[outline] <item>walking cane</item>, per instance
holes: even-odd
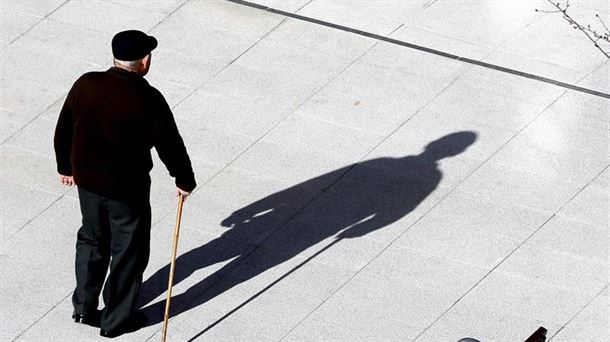
[[[182,209],[184,201],[184,196],[180,193],[178,200],[178,207],[176,220],[176,224],[174,232],[173,247],[171,263],[169,276],[168,283],[168,287],[166,303],[164,317],[164,321],[162,335],[162,341],[165,342],[167,333],[168,322],[169,318],[170,306],[175,269],[175,265],[178,243],[180,223],[181,221]]]

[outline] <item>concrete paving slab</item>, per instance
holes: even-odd
[[[3,243],[3,254],[21,262],[25,265],[32,265],[44,267],[46,276],[61,276],[60,273],[66,278],[72,278],[73,258],[74,258],[75,248],[62,248],[62,246],[75,245],[75,235],[67,234],[54,234],[53,239],[49,239],[49,228],[45,226],[40,227],[29,224],[11,237],[7,241]],[[25,245],[29,245],[27,249],[22,248]],[[37,253],[32,253],[32,251],[37,251]],[[42,277],[42,274],[37,275]],[[57,272],[62,270],[64,272]]]
[[[392,69],[356,62],[314,96],[296,111],[297,114],[311,117],[345,126],[363,130],[380,135],[388,135],[405,122],[441,91],[448,84],[416,75],[399,73]],[[387,101],[385,96],[392,96],[397,100],[391,102]]]
[[[62,6],[49,17],[50,19],[89,29],[110,35],[114,35],[117,32],[130,29],[137,29],[146,32],[165,19],[167,15],[164,13],[147,10],[145,15],[141,15],[143,9],[136,9],[105,1],[98,0],[88,1],[79,0],[68,2]],[[88,13],[88,15],[82,15],[82,13]]]
[[[545,247],[568,254],[572,254],[582,257],[590,258],[603,264],[608,262],[608,243],[607,238],[608,230],[603,225],[595,226],[555,216],[538,231],[528,242],[533,246],[541,246]]]
[[[507,2],[385,1],[368,4],[358,1],[254,1],[330,22],[326,26],[222,0],[121,1],[3,1],[15,15],[2,24],[11,38],[26,33],[3,49],[1,246],[2,286],[2,339],[41,340],[50,339],[98,340],[97,331],[70,323],[74,238],[80,220],[75,189],[58,187],[50,142],[57,116],[69,86],[84,71],[107,69],[111,61],[109,39],[121,28],[141,28],[160,39],[148,80],[167,96],[189,149],[200,186],[186,203],[180,252],[181,278],[175,289],[177,314],[170,325],[170,340],[379,340],[454,341],[466,336],[494,341],[522,341],[541,325],[563,339],[585,338],[607,328],[607,322],[590,318],[601,312],[599,301],[607,302],[607,211],[609,178],[607,145],[608,101],[602,97],[479,66],[348,32],[335,25],[344,25],[433,48],[548,77],[609,93],[608,62],[600,61],[601,54],[573,29],[562,39],[555,32],[568,28],[559,15],[532,12],[546,1]],[[146,305],[154,320],[152,326],[118,340],[143,341],[158,338],[176,202],[173,182],[159,164],[152,173],[154,221]],[[457,145],[441,143],[434,155],[421,155],[426,145],[448,134],[467,131],[478,135],[463,153],[437,161],[439,156]],[[573,14],[610,13],[604,1],[572,1]],[[409,159],[407,171],[400,167],[403,156]],[[551,216],[555,216],[522,245]]]
[[[4,142],[7,139],[19,131],[25,123],[23,118],[18,114],[3,110],[0,110],[0,141]]]
[[[210,298],[199,300],[207,290],[213,287],[234,271],[236,264],[252,251],[254,247],[229,238],[219,237],[184,227],[181,231],[181,240],[179,246],[179,256],[176,261],[176,271],[173,292],[175,297],[172,301],[172,315],[180,317],[190,317],[190,310],[196,310],[199,305],[205,306]],[[163,322],[163,317],[171,256],[173,225],[163,223],[155,226],[153,233],[152,253],[150,262],[145,275],[139,304],[150,318],[149,323],[157,326]]]
[[[177,86],[189,86],[195,89],[201,85],[242,53],[271,28],[266,25],[257,24],[252,19],[244,22],[248,26],[247,30],[239,31],[232,28],[226,21],[215,22],[223,18],[218,11],[227,11],[226,5],[219,1],[208,1],[195,3],[190,0],[151,32],[160,43],[160,48],[155,51],[155,70],[151,72],[150,79],[152,84],[159,83],[178,91]],[[178,30],[184,32],[176,38],[175,32]],[[209,32],[209,34],[199,34],[202,32]],[[191,92],[184,90],[187,94]],[[217,19],[214,13],[219,16]]]
[[[2,189],[0,202],[2,214],[2,235],[3,245],[5,240],[9,238],[23,227],[30,221],[51,205],[55,201],[61,196],[58,195],[30,189],[24,185],[7,182],[3,180],[1,184]]]
[[[3,310],[0,310],[0,315],[2,322],[0,326],[0,338],[3,341],[13,341],[48,311],[47,307],[40,305],[32,304],[24,305],[23,303],[12,300],[10,301],[3,301]]]
[[[225,320],[221,322],[204,335],[207,339],[222,340],[279,340],[319,305],[328,298],[344,283],[349,279],[350,273],[332,268],[313,262],[302,264],[303,260],[299,258],[295,258],[278,265],[278,257],[272,252],[260,249],[247,258],[244,264],[236,269],[232,274],[239,279],[231,279],[217,286],[230,286],[234,283],[241,288],[237,291],[247,296],[243,299],[246,304]],[[200,331],[207,326],[194,324]],[[226,306],[224,310],[235,309],[231,306]],[[221,289],[210,289],[214,293]],[[185,332],[181,332],[181,336],[187,337]],[[241,329],[234,329],[240,325]]]
[[[265,6],[276,9],[290,12],[294,13],[299,9],[310,2],[310,0],[259,0],[255,2],[260,5]]]
[[[68,189],[62,186],[59,182],[55,160],[50,158],[46,155],[41,155],[4,144],[0,149],[0,157],[2,162],[0,168],[4,177],[12,182],[34,190],[47,192],[52,194],[63,195]]]
[[[182,221],[184,225],[195,229],[199,229],[218,236],[225,234],[236,240],[255,244],[266,237],[306,204],[319,192],[319,188],[308,184],[292,187],[291,184],[269,176],[232,169],[227,169],[198,190],[198,195],[189,200]],[[170,224],[173,218],[168,217]]]
[[[610,92],[610,86],[608,83],[608,75],[610,71],[610,63],[606,62],[598,69],[586,76],[583,80],[579,82],[579,85],[593,89],[595,89],[606,93]],[[608,106],[606,103],[606,108]],[[608,103],[608,101],[605,102]]]
[[[11,275],[10,279],[2,280],[2,286],[3,300],[6,305],[15,305],[11,308],[18,306],[25,308],[32,307],[33,311],[40,307],[45,307],[45,311],[28,314],[27,310],[23,311],[20,309],[15,314],[14,321],[23,321],[33,323],[54,306],[68,296],[75,286],[74,276],[71,271],[73,267],[68,267],[64,264],[54,266],[49,264],[45,265],[36,264],[26,259],[17,259],[8,256],[3,258],[1,263],[3,274]],[[63,271],[59,270],[63,267]]]
[[[25,13],[34,16],[42,18],[46,16],[66,2],[65,0],[51,0],[42,2],[35,0],[7,0],[2,2],[3,10],[10,11],[15,11]]]
[[[367,341],[382,340],[392,341],[411,340],[443,311],[446,306],[453,302],[482,276],[482,270],[471,266],[439,259],[403,249],[393,247],[387,250],[370,264],[334,296],[326,302],[285,338],[286,340],[297,341],[312,341],[324,339],[333,340],[349,340],[354,339]]]
[[[458,191],[475,194],[491,203],[498,202],[503,203],[507,202],[549,212],[556,212],[578,192],[579,187],[574,184],[558,179],[553,179],[524,170],[511,167],[502,166],[492,163],[486,163],[458,187]]]
[[[601,295],[597,297],[581,312],[560,331],[553,337],[552,341],[562,342],[573,341],[602,341],[610,338],[610,334],[607,328],[608,323],[607,318],[609,314],[608,300],[609,300],[607,288]]]
[[[106,340],[99,335],[99,330],[89,326],[81,324],[75,324],[70,318],[71,312],[68,312],[56,309],[53,309],[36,322],[37,323],[13,341],[38,341],[42,335],[49,340],[58,341],[74,342],[81,341],[101,341]]]
[[[599,150],[592,152],[575,148],[580,144],[579,138],[572,139],[570,146],[564,146],[560,144],[548,145],[543,142],[556,139],[558,135],[564,136],[580,132],[579,136],[589,136],[588,141],[595,141],[597,136],[597,142],[602,144],[610,142],[608,137],[599,133],[598,125],[591,130],[584,127],[577,127],[573,121],[564,125],[555,118],[548,120],[540,118],[522,133],[501,149],[492,159],[493,163],[504,165],[508,167],[526,168],[530,171],[552,179],[559,179],[579,185],[587,184],[591,180],[610,162],[610,154],[600,154]]]
[[[157,222],[170,213],[176,212],[177,204],[177,200],[175,196],[176,191],[176,187],[174,178],[170,176],[165,166],[160,160],[155,152],[152,152],[154,168],[151,172],[151,205],[153,218],[153,222]],[[192,167],[195,174],[195,178],[200,188],[213,177],[222,169],[223,165],[209,163],[198,159],[191,158]],[[198,189],[194,189],[195,193]]]
[[[282,146],[289,147],[295,149],[306,149],[320,155],[338,159],[345,163],[356,161],[360,159],[374,149],[384,138],[383,136],[351,128],[338,125],[313,118],[296,114],[290,116],[283,121],[265,136],[264,140]]]
[[[65,90],[57,88],[49,88],[40,83],[26,80],[16,80],[9,82],[2,82],[0,88],[3,94],[1,106],[5,112],[18,113],[15,117],[18,127],[22,127],[43,112],[52,104],[65,94]]]
[[[608,136],[606,126],[610,117],[606,116],[606,120],[598,120],[596,114],[603,114],[603,108],[599,102],[591,101],[585,105],[579,106],[575,108],[565,107],[565,101],[554,105],[547,110],[523,132],[525,136],[524,138],[540,146],[546,146],[546,150],[550,152],[557,152],[563,150],[571,149],[583,151],[574,153],[585,155],[596,155],[602,158],[607,156],[608,149],[606,147],[610,139]],[[551,141],[556,141],[558,136],[566,137],[564,139],[551,145]]]
[[[349,58],[341,58],[298,46],[292,46],[280,41],[269,39],[265,39],[260,41],[241,58],[236,61],[235,65],[251,70],[263,71],[271,77],[273,82],[269,84],[264,84],[262,91],[274,89],[277,91],[265,94],[297,95],[297,104],[301,103],[319,89],[335,77],[354,60]]]
[[[505,129],[490,127],[459,121],[444,117],[442,113],[438,113],[433,109],[427,107],[413,117],[389,137],[371,153],[370,157],[380,157],[389,156],[400,157],[411,156],[416,157],[420,156],[428,162],[437,164],[436,168],[443,174],[439,184],[452,187],[459,184],[512,137],[513,133]],[[450,138],[452,134],[460,133],[469,132],[473,134],[474,140],[464,151],[456,155],[436,160],[425,156],[426,147],[443,138],[450,139],[448,145],[460,143]],[[455,148],[452,146],[444,146],[448,149]]]
[[[194,157],[209,162],[219,163],[225,165],[233,160],[242,153],[255,141],[254,138],[238,134],[214,130],[203,126],[198,122],[177,119],[176,121],[188,152]]]
[[[250,37],[259,38],[269,31],[282,21],[284,17],[252,8],[221,0],[212,0],[210,1],[189,1],[181,10],[195,11],[204,14],[205,21],[210,25],[218,27]]]
[[[498,267],[498,271],[517,275],[556,287],[582,293],[592,297],[607,285],[608,272],[607,259],[597,260],[565,252],[565,250],[535,244],[533,240],[529,240]],[[568,247],[578,248],[576,241],[568,243]]]
[[[37,117],[44,117],[49,120],[55,123],[56,123],[66,98],[67,94],[67,92],[62,97],[58,99],[52,104],[42,113]]]
[[[533,10],[545,2],[537,0],[535,1],[519,1],[507,2],[501,1],[487,2],[471,1],[455,2],[441,1],[434,2],[414,19],[409,24],[429,31],[491,48],[496,47],[529,25],[539,20],[541,16]]]
[[[11,139],[6,140],[4,146],[17,147],[14,152],[15,154],[19,149],[28,153],[33,153],[44,157],[54,156],[53,138],[56,124],[56,120],[50,119],[43,115],[41,115],[23,127],[10,138]]]
[[[256,94],[249,95],[249,92],[255,90],[236,84],[237,92],[225,94],[210,87],[210,88],[198,91],[179,105],[175,110],[175,115],[186,120],[194,121],[199,125],[218,131],[233,132],[247,136],[258,137],[263,135],[280,122],[290,113],[294,105],[290,100],[280,100],[274,102],[273,98]],[[249,100],[244,97],[251,97]]]
[[[330,269],[314,262],[301,264],[304,260],[296,257],[281,264],[275,252],[259,249],[244,260],[239,259],[240,264],[227,278],[223,279],[208,290],[192,288],[182,294],[186,299],[177,298],[177,303],[186,300],[190,301],[179,315],[174,317],[171,324],[172,333],[171,337],[177,340],[185,340],[197,337],[219,340],[266,340],[265,336],[275,336],[277,340],[303,317],[334,292],[350,275],[337,269]],[[212,328],[211,325],[227,313],[235,311]],[[200,333],[209,326],[210,330],[204,334]],[[260,311],[268,313],[261,316]],[[235,329],[237,325],[245,328]]]
[[[112,34],[106,33],[101,33],[90,29],[77,26],[70,24],[50,19],[42,21],[37,25],[24,37],[10,47],[10,49],[25,48],[32,50],[36,50],[38,54],[43,53],[50,59],[66,63],[66,59],[70,61],[80,61],[89,63],[89,69],[106,68],[112,60],[112,52],[108,48],[112,38]],[[47,72],[40,75],[35,75],[38,77],[48,75],[60,74],[66,77],[72,77],[75,79],[80,75],[79,70],[64,67],[63,69],[55,70],[47,70]]]
[[[3,63],[2,71],[5,78],[13,80],[9,83],[3,82],[3,87],[23,85],[34,88],[26,91],[24,95],[29,96],[30,101],[39,101],[45,97],[32,96],[29,92],[42,90],[59,94],[51,101],[42,102],[46,107],[50,105],[61,96],[66,94],[73,82],[83,73],[101,68],[93,59],[106,61],[111,60],[111,56],[107,54],[99,55],[102,57],[86,57],[82,50],[78,54],[69,52],[75,50],[75,43],[79,40],[68,38],[73,35],[81,39],[88,34],[86,30],[77,29],[68,36],[62,36],[62,33],[73,31],[69,25],[49,21],[44,21],[45,24],[38,25],[24,38],[13,44],[3,52],[7,62]],[[88,49],[96,51],[103,42],[95,43],[85,43]],[[24,72],[19,63],[28,63],[28,72]],[[49,44],[49,40],[57,40],[57,45]],[[109,42],[111,38],[106,38],[104,42]],[[38,109],[37,114],[43,111]]]
[[[564,91],[560,88],[510,75],[503,74],[488,70],[472,67],[445,91],[439,95],[431,105],[434,110],[449,118],[480,125],[502,128],[518,132],[541,113],[559,97]]]
[[[422,233],[424,238],[429,234],[434,237],[437,231],[440,239],[447,239],[442,236],[442,227],[452,227],[466,229],[474,232],[483,232],[492,236],[503,236],[507,239],[507,243],[511,241],[523,241],[550,218],[551,214],[520,205],[493,203],[475,194],[470,194],[454,191],[445,198],[416,225],[396,243],[400,244],[405,243],[411,248],[416,248],[416,243],[409,241],[413,238],[420,241]],[[440,245],[435,248],[429,249],[427,253],[451,253]],[[465,241],[452,241],[459,246]],[[462,254],[460,249],[456,249],[452,251]]]
[[[381,242],[366,238],[354,239],[340,239],[335,236],[321,238],[320,235],[324,235],[330,229],[326,227],[318,225],[318,222],[312,222],[305,224],[301,222],[291,223],[268,239],[264,244],[265,248],[276,251],[283,259],[287,260],[297,256],[304,258],[312,257],[317,262],[336,268],[348,271],[355,272],[359,270],[367,264],[387,247],[387,243]]]
[[[77,232],[81,225],[80,206],[77,198],[71,198],[63,195],[46,210],[42,212],[29,223],[34,227],[41,227],[34,229],[40,233],[43,233],[43,228],[48,234],[42,234],[44,236],[48,238],[49,234],[56,234],[59,236],[67,236],[75,240]],[[72,252],[73,247],[67,249]]]
[[[493,272],[486,278],[471,292],[446,313],[433,325],[422,334],[418,340],[423,341],[438,341],[451,340],[455,338],[472,337],[482,341],[517,341],[524,340],[541,325],[554,332],[571,318],[571,313],[580,310],[591,298],[581,293],[569,291],[516,276],[511,276],[498,272]]]
[[[352,60],[360,56],[373,46],[377,44],[376,40],[362,36],[347,32],[338,31],[335,29],[310,23],[299,20],[289,18],[285,20],[269,34],[268,39],[282,43],[286,45],[298,46],[313,51],[324,54],[331,58],[339,58]]]
[[[504,60],[500,65],[543,76],[562,80],[563,73],[562,69],[577,71],[576,78],[564,79],[570,83],[577,81],[598,67],[607,60],[601,53],[593,53],[596,49],[588,39],[582,39],[582,33],[574,29],[557,13],[542,15],[531,10],[532,15],[537,17],[530,25],[515,33],[506,41],[502,44],[497,53],[502,55],[504,51],[533,60],[544,61],[552,65],[559,66],[558,71],[548,68],[540,69],[536,63],[519,63],[513,64],[513,60],[518,60],[518,58]],[[534,8],[547,9],[553,8],[549,3],[535,2]],[[588,23],[594,25],[594,13],[589,16],[582,16],[578,20],[588,17]],[[578,2],[570,5],[570,10],[582,7]],[[578,14],[569,12],[572,17],[579,18]],[[522,2],[520,7],[530,5]],[[569,50],[561,47],[562,46],[570,46]],[[490,57],[495,56],[495,52]]]
[[[608,227],[608,214],[610,207],[610,200],[608,192],[608,186],[602,187],[597,187],[590,184],[573,199],[562,208],[558,213],[559,216],[585,223],[601,227]]]
[[[538,227],[537,223],[544,220],[544,216],[531,210],[524,208],[520,210],[512,209],[509,213],[499,208],[489,206],[471,197],[466,200],[462,194],[451,194],[429,213],[425,216],[397,240],[394,245],[437,256],[441,258],[462,262],[490,270],[504,259],[511,252],[518,247],[522,240],[517,238],[518,231],[528,227],[532,230]]]
[[[102,0],[104,1],[112,3],[145,11],[160,12],[167,14],[169,14],[176,10],[187,1],[183,0],[130,0]]]
[[[391,69],[409,75],[417,75],[429,80],[436,80],[439,84],[447,85],[473,66],[448,58],[442,57],[421,51],[385,42],[380,41],[360,59],[361,62],[369,64]],[[395,35],[399,35],[402,31],[402,28],[396,31]]]
[[[330,170],[335,170],[343,167],[346,165],[335,158],[324,157],[312,151],[292,148],[279,145],[264,141],[259,141],[245,152],[231,165],[235,168],[258,173],[277,178],[277,179],[294,184],[298,184],[327,173]]]
[[[473,338],[477,341],[488,341],[509,342],[525,340],[535,331],[541,326],[543,326],[550,331],[556,331],[560,329],[560,325],[529,317],[516,316],[509,313],[487,310],[474,306],[469,307],[462,307],[456,308],[429,330],[425,331],[417,341],[429,341],[433,342],[452,341],[458,341],[464,338]]]
[[[568,91],[563,95],[547,110],[551,113],[557,112],[561,114],[555,114],[559,118],[569,117],[580,125],[586,125],[585,121],[594,122],[606,123],[610,122],[610,116],[606,115],[610,101],[600,97],[591,96],[578,92]],[[591,143],[591,147],[598,146],[594,143]]]
[[[513,52],[509,52],[505,50],[499,49],[482,58],[483,62],[508,68],[550,79],[568,83],[577,83],[585,76],[585,71],[574,70],[568,67],[560,66],[545,59],[537,59],[534,57],[526,57]]]
[[[298,14],[357,29],[383,35],[387,35],[406,21],[424,9],[429,1],[410,1],[406,2],[396,1],[383,1],[381,5],[373,3],[364,3],[353,0],[339,1],[335,1],[331,3],[324,1],[314,0],[301,9]]]
[[[408,21],[400,28],[390,35],[391,38],[417,45],[422,46],[458,56],[465,57],[476,60],[481,60],[493,52],[492,47],[483,46],[451,36],[446,35],[415,26],[412,26],[412,22]]]
[[[40,18],[32,15],[15,10],[9,2],[8,7],[3,1],[2,6],[1,20],[2,18],[2,31],[0,35],[0,48],[4,49],[11,42],[18,38],[41,20]]]

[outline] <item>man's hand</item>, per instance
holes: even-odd
[[[74,184],[73,176],[58,175],[60,176],[60,183],[67,186],[73,186]]]
[[[190,192],[185,191],[177,187],[176,190],[176,196],[178,196],[182,195],[185,201],[190,194]]]

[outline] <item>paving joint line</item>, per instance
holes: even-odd
[[[21,231],[31,223],[43,214],[63,198],[67,195],[64,193],[65,194],[61,195],[41,211],[33,217],[30,219],[12,234],[8,237],[6,241],[8,241],[18,234]]]
[[[295,12],[296,13],[300,12],[302,10],[314,1],[315,0],[309,0],[309,1],[297,9]]]
[[[466,71],[459,75],[404,122],[384,139],[371,149],[371,151],[355,163],[342,174],[337,177],[333,182],[323,188],[318,195],[314,197],[302,207],[289,217],[264,239],[260,242],[250,251],[244,256],[244,260],[261,248],[266,241],[270,239],[273,235],[279,231],[289,222],[318,199],[335,184],[339,181],[356,166],[379,147],[379,146],[426,107],[458,80]],[[276,127],[283,122],[305,103],[323,89],[352,65],[362,58],[365,54],[379,43],[375,43],[359,56],[350,63],[299,105],[274,126],[265,133],[252,144],[238,155],[223,168],[208,180],[204,185],[213,179],[219,174],[226,169],[237,159],[251,147],[263,138]],[[283,336],[280,340],[284,339],[288,334],[296,328],[308,317],[346,285],[371,262],[377,258],[375,257],[359,271],[355,273],[335,291],[330,295],[319,305],[315,308],[303,319],[293,326],[287,334]],[[202,332],[205,332],[220,322],[216,321]],[[208,290],[224,278],[222,277],[208,287]],[[395,28],[392,32],[397,30],[404,25],[402,24]],[[324,248],[324,250],[338,242],[339,240]],[[198,333],[194,338],[200,337],[201,333]],[[233,269],[239,266],[241,263],[234,266]],[[309,257],[305,262],[311,261]],[[220,318],[224,320],[226,315]],[[258,292],[255,296],[261,295]],[[390,246],[388,245],[384,250]],[[227,275],[231,272],[227,272]],[[248,302],[252,299],[251,297]]]
[[[456,82],[466,71],[459,75],[433,97],[412,115],[389,134],[377,144],[362,158],[337,179],[338,182],[344,175],[348,173],[357,165],[364,160],[388,139],[392,136],[413,118]],[[294,326],[285,335],[281,337],[279,341],[284,339],[319,308],[343,288],[363,270],[371,263],[391,245],[392,245],[393,241],[381,251],[381,252],[374,257],[366,264],[356,272],[331,294],[325,298],[322,302],[311,311],[301,320]],[[390,31],[389,35],[401,28],[405,24],[401,24],[391,32]],[[335,181],[325,189],[332,187],[336,182]],[[332,245],[340,240],[337,240],[330,245]],[[376,45],[375,43],[371,49]]]
[[[418,340],[423,334],[439,321],[461,301],[465,297],[470,293],[507,259],[512,255],[541,229],[553,218],[556,217],[557,213],[569,203],[585,188],[592,182],[609,167],[607,166],[596,175],[559,208],[541,225],[536,229],[522,242],[516,247],[504,258],[497,264],[474,285],[459,298],[427,327],[413,339],[413,342]],[[450,194],[461,184],[469,178],[495,155],[505,146],[524,130],[533,122],[562,97],[568,92],[565,91],[518,132],[504,144],[494,153],[488,158],[476,169],[459,184],[454,189]],[[440,200],[443,201],[449,194]],[[409,228],[413,226],[412,224]]]
[[[25,31],[2,48],[2,52],[3,51],[13,44],[15,42],[21,38],[28,33],[37,26],[62,7],[67,4],[71,0],[67,0],[58,6],[50,12],[44,16],[39,18],[41,19],[33,25],[31,26]]]
[[[247,148],[237,156],[212,178],[214,178],[248,150],[255,144],[262,139],[283,122],[310,99],[331,83],[334,80],[346,71],[351,66],[359,60],[378,43],[376,42],[370,47],[332,77],[292,110],[281,120],[272,127]],[[272,237],[276,233],[282,229],[290,221],[313,203],[335,184],[366,157],[366,155],[342,174],[340,175],[328,185],[323,188],[319,193],[306,203],[292,215],[283,222],[273,231],[257,244],[243,258],[242,264],[251,255],[258,250],[263,247],[264,243]],[[215,326],[234,312],[232,311],[225,315],[189,340],[190,341],[200,336]],[[239,305],[235,310],[247,305],[250,301],[259,296],[262,292],[256,294],[245,302]],[[270,286],[273,286],[291,273],[297,269],[293,269],[283,276],[273,282]],[[208,287],[208,290],[224,278],[222,277]],[[311,257],[298,266],[299,268],[305,263],[310,261]],[[241,263],[234,266],[232,270],[241,265]],[[393,32],[402,26],[402,24],[396,28]],[[228,271],[225,277],[231,272]],[[285,21],[284,19],[278,26]],[[269,289],[265,288],[263,292]],[[327,299],[333,296],[331,294]],[[292,331],[296,326],[291,329]]]
[[[406,47],[470,64],[522,77],[549,84],[592,95],[610,99],[610,94],[595,90],[586,88],[545,77],[508,68],[474,59],[469,58],[407,42],[387,37],[377,34],[317,19],[265,6],[242,0],[224,0],[241,5],[246,6],[296,19],[339,30],[386,42],[392,44]]]
[[[174,109],[187,100],[192,96],[199,90],[221,73],[252,49],[273,32],[287,20],[285,18],[282,20],[258,39],[251,45],[243,51],[236,57],[229,62],[211,76],[182,99],[171,108]]]
[[[54,101],[47,107],[27,122],[15,132],[4,139],[0,144],[1,146],[20,133],[31,124],[40,117],[47,111],[62,100],[67,93],[68,92],[64,92],[58,99]],[[58,22],[62,24],[71,25],[71,24],[58,21],[49,18],[54,12],[58,10],[71,0],[67,0],[59,6],[26,31],[21,35],[6,46],[1,50],[3,51],[15,41],[22,37],[43,21],[45,20],[49,20]],[[187,0],[177,8],[170,13],[163,19],[158,23],[150,29],[146,31],[149,32],[158,26],[166,20],[177,11],[191,0]],[[88,63],[99,67],[95,71],[101,71],[105,69],[105,66],[100,66],[93,62],[85,61]],[[84,27],[74,26],[86,30],[91,30],[96,32],[98,31],[88,28]]]
[[[148,32],[150,32],[160,25],[168,19],[174,14],[188,3],[191,1],[189,0],[187,0],[173,10],[164,18],[147,31]]]
[[[43,319],[52,311],[56,308],[65,300],[72,294],[70,293],[67,295],[45,313],[39,318],[34,322],[31,324],[23,331],[21,333],[11,340],[13,342],[17,341],[20,337],[28,331],[35,325]]]
[[[500,266],[522,246],[553,218],[556,214],[552,214],[549,218],[536,229],[522,242],[516,247],[498,263],[488,272],[480,279],[468,290],[461,296],[451,305],[438,317],[412,340],[412,342],[416,341],[426,332],[446,315],[450,311],[464,298],[469,294],[480,284],[492,273]]]
[[[329,185],[325,190],[327,190],[344,176],[352,170],[355,166],[359,164],[369,156],[380,146],[392,136],[413,118],[455,83],[467,70],[459,75],[448,84],[407,119],[377,144],[363,157],[343,174],[338,177],[336,181]],[[351,276],[340,286],[328,296],[318,305],[288,331],[285,335],[281,337],[279,341],[284,339],[325,303],[343,288],[380,255],[392,245],[394,241],[392,241],[385,248]],[[387,35],[390,35],[402,27],[405,24],[401,24]],[[367,50],[367,52],[378,44],[377,43]],[[331,245],[332,245],[340,240],[335,240]],[[359,60],[366,52],[358,58]],[[324,248],[327,249],[330,245]]]
[[[569,324],[577,317],[596,299],[602,295],[602,293],[610,287],[610,285],[607,285],[603,288],[588,302],[572,317],[558,330],[549,338],[547,342],[551,342],[553,339],[555,337]]]

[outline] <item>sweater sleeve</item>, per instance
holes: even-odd
[[[167,168],[171,176],[175,178],[175,182],[176,186],[185,191],[191,192],[196,186],[195,178],[190,159],[182,138],[179,132],[173,115],[169,106],[161,94],[157,92],[157,102],[159,114],[159,123],[158,132],[155,139],[154,146],[161,160]]]
[[[54,147],[58,173],[65,176],[72,176],[73,174],[71,162],[71,156],[73,136],[74,127],[73,108],[74,99],[76,91],[77,84],[75,83],[69,93],[60,112],[55,131],[54,138]]]

